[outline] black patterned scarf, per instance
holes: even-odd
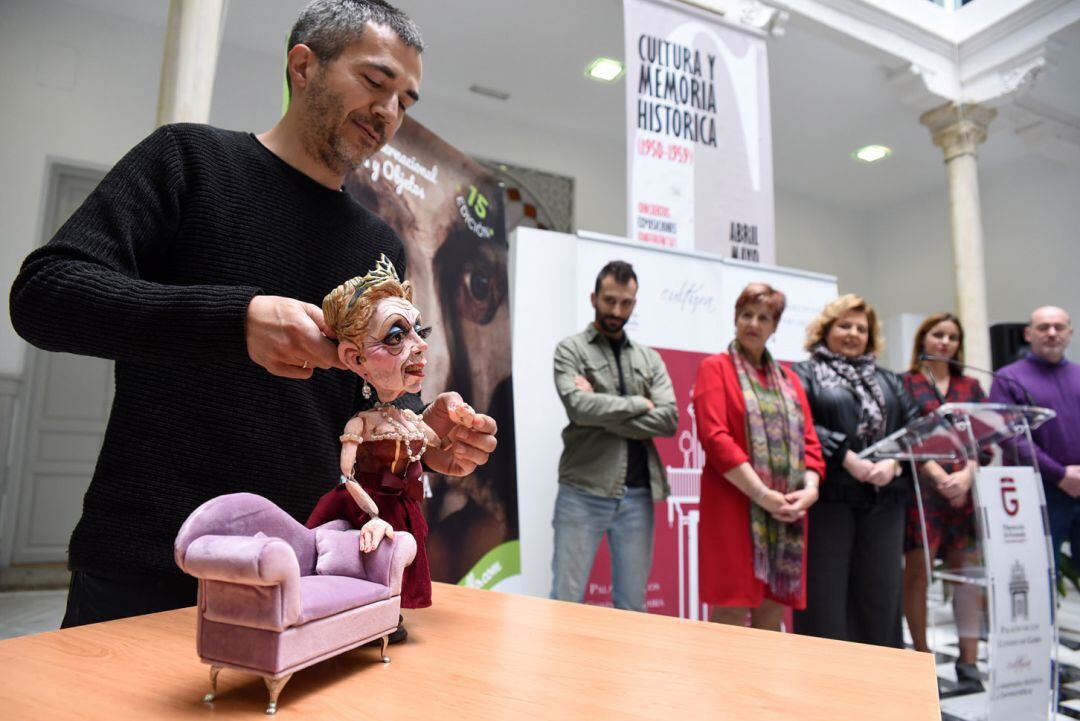
[[[885,434],[885,397],[876,376],[876,358],[872,353],[868,353],[855,357],[848,357],[831,351],[823,344],[819,344],[811,351],[815,378],[821,387],[826,389],[842,386],[854,392],[860,403],[860,417],[856,433],[868,445],[881,439]]]

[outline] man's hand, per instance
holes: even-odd
[[[1070,465],[1066,467],[1066,473],[1057,486],[1071,497],[1075,498],[1080,497],[1080,465]]]
[[[496,436],[497,425],[494,419],[484,414],[477,413],[455,392],[447,392],[439,395],[423,414],[424,420],[444,442],[445,448],[429,448],[424,457],[425,462],[432,470],[451,476],[466,476],[473,472],[475,468],[486,463],[497,444]]]
[[[275,296],[255,296],[248,305],[245,329],[247,351],[251,360],[276,376],[301,379],[310,378],[315,368],[345,368],[338,356],[336,344],[331,340],[333,333],[325,323],[321,309],[311,304],[288,298]]]
[[[579,375],[574,377],[574,382],[575,386],[584,392],[589,393],[595,393],[594,389],[589,381],[584,377]],[[655,404],[650,398],[645,398],[647,406],[647,410],[651,411],[651,410],[655,409]]]
[[[574,381],[575,385],[581,390],[587,393],[593,393],[594,390],[589,381],[585,377],[581,376],[575,376]]]

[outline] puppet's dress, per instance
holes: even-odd
[[[403,441],[380,440],[364,442],[358,449],[354,472],[355,479],[373,499],[379,510],[379,517],[388,522],[395,531],[403,530],[413,534],[418,548],[413,563],[405,568],[402,585],[401,604],[402,608],[424,608],[431,605],[431,580],[426,544],[428,529],[420,504],[423,497],[422,468],[420,461],[410,462],[405,452]],[[349,494],[344,484],[338,484],[335,488],[322,496],[306,522],[307,528],[314,528],[331,520],[345,519],[357,530],[371,518],[362,511]],[[421,450],[424,441],[414,441],[409,445],[414,457]]]

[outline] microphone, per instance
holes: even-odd
[[[947,401],[944,395],[943,395],[938,387],[937,379],[932,370],[926,365],[925,369],[930,376],[932,389],[939,402],[940,405],[945,405]],[[922,353],[919,357],[919,361],[931,360],[933,357]]]
[[[979,368],[948,358],[941,356],[926,354],[919,354],[919,361],[934,361],[943,362],[949,365],[963,369],[968,369],[988,374],[995,379],[999,379],[1011,383],[1020,388],[1023,393],[1028,405],[1033,406],[1037,405],[1026,387],[1017,380],[1005,375],[990,370]]]

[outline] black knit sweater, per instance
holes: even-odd
[[[11,290],[11,320],[21,336],[40,348],[115,359],[116,394],[101,453],[70,546],[70,567],[101,572],[177,574],[171,546],[181,523],[196,506],[217,495],[240,491],[262,494],[302,521],[338,476],[339,433],[361,403],[356,375],[339,370],[319,371],[308,381],[275,378],[247,357],[244,319],[250,299],[257,294],[286,296],[319,305],[324,295],[344,280],[368,271],[384,252],[404,275],[405,253],[393,230],[343,192],[328,189],[283,162],[251,135],[189,124],[160,128],[128,153],[47,245],[28,256]]]

